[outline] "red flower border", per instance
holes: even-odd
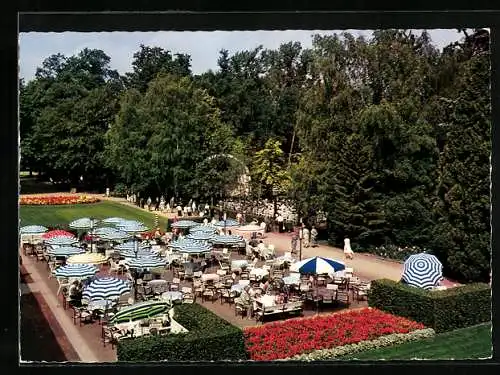
[[[422,324],[371,308],[364,308],[345,312],[326,315],[321,315],[310,318],[297,318],[256,327],[249,327],[244,330],[246,347],[251,359],[265,361],[283,359],[318,350],[362,342],[368,340],[372,340],[378,337],[396,333],[406,333],[425,328]]]
[[[64,205],[85,204],[96,203],[101,200],[95,197],[90,197],[83,195],[64,195],[62,196],[34,196],[30,197],[28,196],[20,197],[19,201],[20,205]]]

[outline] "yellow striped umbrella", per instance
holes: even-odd
[[[77,254],[72,256],[67,259],[66,263],[69,264],[101,264],[106,262],[107,260],[105,256],[101,254],[97,253],[86,253],[82,254]]]

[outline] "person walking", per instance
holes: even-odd
[[[151,197],[148,197],[147,201],[146,202],[148,211],[151,211],[151,204],[152,202]]]
[[[353,251],[351,248],[350,239],[347,237],[345,237],[344,240],[344,254],[347,260],[348,259],[353,259]]]
[[[310,244],[310,233],[308,228],[306,227],[304,227],[303,230],[303,243],[305,248],[308,248]]]
[[[279,233],[283,233],[284,231],[284,219],[280,212],[276,219],[278,227],[278,231]]]
[[[291,244],[291,250],[292,254],[296,252],[297,248],[298,237],[297,233],[295,233],[292,235]]]
[[[314,225],[311,230],[311,245],[312,247],[316,247],[318,246],[317,241],[317,237],[318,233],[317,230]]]

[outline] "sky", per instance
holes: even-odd
[[[37,67],[41,66],[43,60],[51,55],[58,53],[68,56],[76,54],[86,47],[92,49],[102,49],[111,59],[110,65],[112,69],[116,69],[121,74],[131,71],[131,63],[135,52],[139,50],[139,45],[143,44],[152,47],[161,47],[174,53],[186,53],[191,55],[192,70],[194,74],[202,73],[210,69],[216,70],[219,53],[220,49],[226,49],[232,54],[238,51],[249,50],[261,45],[266,49],[277,49],[281,44],[291,41],[299,41],[304,48],[311,47],[313,34],[327,35],[343,31],[307,30],[296,30],[274,31],[261,30],[259,31],[222,31],[204,32],[170,31],[148,32],[102,32],[80,33],[75,32],[51,33],[32,32],[19,34],[19,71],[20,77],[28,81],[34,78]],[[464,35],[453,29],[428,30],[434,45],[440,48],[460,39]],[[345,30],[354,35],[364,35],[370,38],[371,32],[367,30]]]

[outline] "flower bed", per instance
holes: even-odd
[[[41,196],[25,197],[21,197],[19,201],[21,205],[64,205],[83,204],[96,203],[100,201],[97,197],[90,197],[83,195],[65,195],[63,196]]]
[[[423,324],[389,314],[373,308],[364,308],[340,313],[317,316],[310,318],[298,318],[257,327],[251,327],[244,330],[245,336],[246,348],[252,360],[271,360],[284,359],[324,349],[328,349],[377,339],[382,336],[394,334],[404,334],[425,328]]]

